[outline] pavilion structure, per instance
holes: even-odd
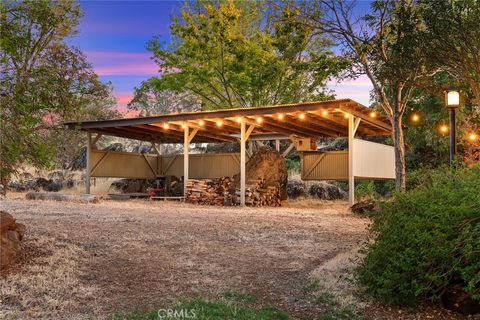
[[[291,140],[292,144],[283,154],[287,154],[295,148],[303,154],[302,163],[302,178],[309,180],[349,180],[349,203],[354,204],[354,179],[393,179],[395,168],[393,147],[364,139],[369,137],[390,135],[392,130],[389,121],[376,112],[350,99],[328,101],[308,102],[251,108],[181,113],[132,118],[95,121],[71,122],[65,124],[68,129],[85,131],[88,135],[86,182],[86,193],[90,193],[90,177],[154,178],[159,176],[172,174],[184,177],[184,182],[191,178],[216,178],[240,173],[240,182],[241,204],[245,205],[246,165],[248,154],[246,146],[247,140],[266,141],[275,141],[278,149],[280,140]],[[97,150],[96,143],[104,135],[147,141],[152,144],[155,154],[151,155]],[[311,147],[298,147],[303,141],[313,141],[323,137],[348,137],[348,151],[338,152],[320,152]],[[190,144],[195,143],[219,143],[232,142],[240,143],[240,154],[190,154]],[[179,144],[183,144],[183,155],[172,156],[162,155],[159,146],[163,144]]]

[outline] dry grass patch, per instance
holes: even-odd
[[[17,269],[0,279],[0,318],[9,319],[39,318],[46,319],[60,318],[67,313],[71,315],[73,319],[82,319],[85,313],[83,308],[95,309],[95,300],[96,288],[82,284],[81,277],[83,272],[79,267],[81,261],[84,257],[84,252],[80,247],[64,241],[44,236],[37,237],[26,237],[24,245],[24,252]],[[92,314],[92,309],[88,313]]]

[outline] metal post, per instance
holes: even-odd
[[[90,188],[91,168],[91,153],[92,143],[91,134],[89,131],[87,134],[87,141],[86,160],[86,166],[85,185],[85,192],[86,194],[90,194]]]
[[[450,164],[453,168],[454,165],[456,152],[456,119],[455,110],[454,108],[450,108]]]
[[[353,164],[354,166],[353,159],[353,153],[354,131],[354,119],[353,115],[350,114],[348,118],[348,164],[349,188],[349,204],[351,207],[354,203],[354,181]]]
[[[189,143],[190,145],[189,136],[189,127],[185,125],[184,132],[184,200],[186,200],[187,190],[187,186],[189,174]]]
[[[240,194],[241,192],[240,198],[240,202],[241,206],[245,206],[245,202],[246,170],[246,123],[242,120],[241,127],[241,131],[240,152]]]

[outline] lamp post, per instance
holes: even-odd
[[[453,168],[454,163],[456,152],[456,113],[455,115],[456,110],[460,105],[460,90],[453,89],[445,90],[445,101],[446,107],[449,109],[450,119],[450,163]]]

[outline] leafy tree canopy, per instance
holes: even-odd
[[[156,62],[160,68],[161,76],[145,82],[143,86],[151,86],[157,91],[168,90],[176,92],[187,92],[197,97],[201,101],[202,109],[215,109],[239,107],[251,107],[309,100],[324,99],[328,94],[325,89],[326,82],[331,76],[339,74],[347,65],[345,60],[335,57],[330,50],[331,43],[323,36],[299,21],[299,11],[289,3],[276,4],[245,1],[199,1],[185,5],[180,15],[174,18],[170,28],[173,40],[169,43],[163,43],[160,37],[153,38],[148,44],[148,49],[152,51]]]
[[[61,123],[67,119],[73,120],[91,118],[104,118],[112,116],[109,108],[114,102],[111,97],[110,85],[101,83],[84,56],[77,48],[67,46],[64,41],[66,37],[73,35],[81,17],[79,5],[72,1],[43,1],[3,1],[0,5],[0,31],[1,35],[0,48],[1,75],[0,84],[0,137],[1,143],[0,152],[0,175],[7,178],[14,170],[17,163],[26,162],[39,166],[50,164],[59,142],[55,130],[61,129]]]

